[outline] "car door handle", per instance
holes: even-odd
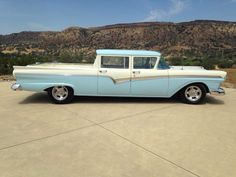
[[[107,73],[107,70],[99,70],[100,73]]]
[[[131,73],[136,74],[140,74],[140,71],[134,71]]]

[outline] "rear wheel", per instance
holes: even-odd
[[[57,86],[53,87],[49,89],[48,90],[48,94],[50,98],[54,103],[59,104],[63,104],[68,103],[72,101],[74,96],[74,92],[72,88],[71,87],[63,86]]]
[[[204,99],[206,95],[206,91],[205,87],[201,84],[192,84],[188,86],[187,86],[183,89],[181,90],[180,94],[182,99],[185,103],[192,104],[197,104],[201,103]]]

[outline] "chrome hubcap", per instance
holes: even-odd
[[[189,101],[193,102],[197,101],[201,98],[202,94],[202,93],[201,89],[197,86],[189,86],[185,91],[185,96]]]
[[[52,94],[53,98],[59,101],[63,101],[64,100],[68,97],[68,92],[69,94],[67,87],[61,86],[56,86],[58,87],[54,87],[52,90]]]

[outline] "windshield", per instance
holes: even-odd
[[[164,58],[165,57],[161,57],[158,64],[158,69],[170,69],[169,65],[167,64]]]

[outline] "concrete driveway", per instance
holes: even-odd
[[[226,89],[227,95],[215,97],[208,96],[205,103],[201,105],[187,105],[171,99],[103,98],[77,98],[73,104],[63,105],[51,104],[45,93],[14,92],[9,89],[11,82],[0,82],[0,177],[7,177],[127,177],[192,177],[196,176],[207,177],[231,177],[236,176],[236,89]]]

